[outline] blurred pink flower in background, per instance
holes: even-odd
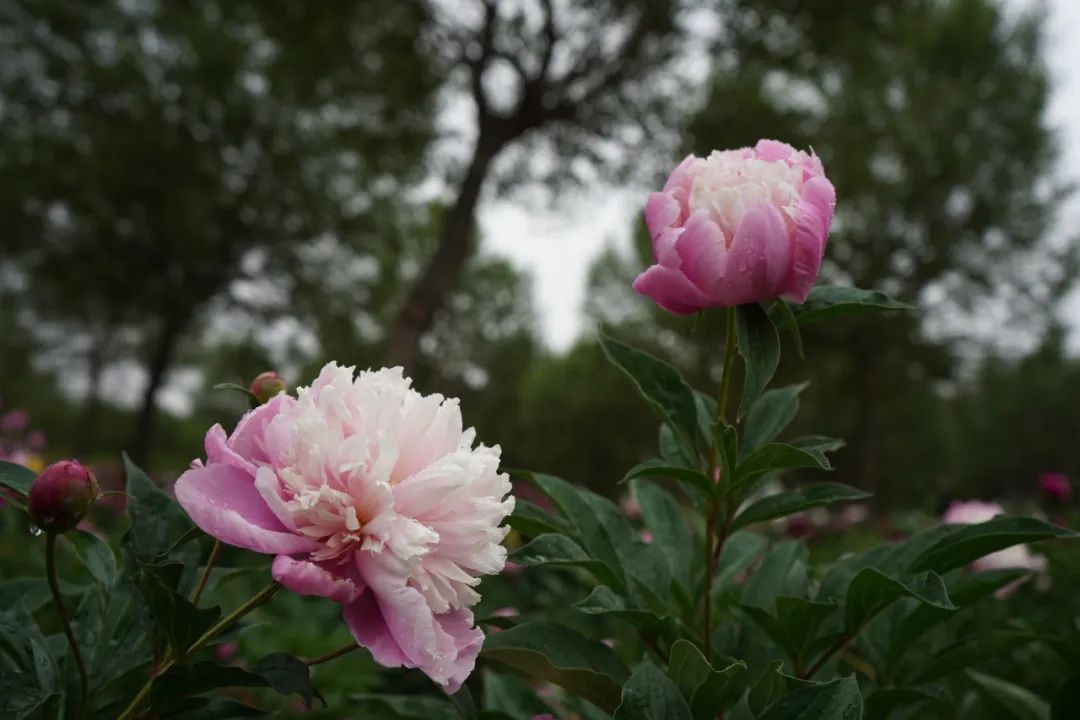
[[[498,472],[499,447],[474,446],[475,431],[464,428],[458,401],[417,393],[399,368],[360,372],[330,362],[309,388],[299,388],[297,399],[281,393],[243,417],[230,437],[216,424],[206,435],[207,464],[197,462],[174,485],[177,499],[200,528],[226,543],[277,556],[272,565],[273,578],[295,593],[327,597],[341,604],[351,634],[382,665],[418,668],[452,694],[472,671],[484,636],[469,610],[480,598],[475,589],[482,575],[501,572],[507,551],[500,544],[509,529],[500,524],[514,507],[509,478]]]
[[[647,544],[650,544],[654,542],[654,537],[652,532],[647,529],[643,529],[640,533],[640,537],[643,542]]]
[[[29,421],[28,415],[26,411],[16,409],[9,412],[0,417],[0,431],[7,432],[18,432],[26,429]]]
[[[1039,487],[1043,494],[1059,502],[1067,502],[1071,497],[1072,492],[1071,485],[1066,475],[1062,473],[1044,473],[1039,476],[1038,481]]]
[[[1032,554],[1026,545],[1015,545],[1005,549],[977,559],[968,566],[975,572],[1004,569],[1025,569],[1040,571],[1045,567],[1045,558]],[[969,501],[954,501],[947,509],[942,519],[944,524],[974,524],[986,522],[1006,512],[998,503],[975,500]],[[1016,590],[1023,581],[1021,580],[999,589],[996,594],[999,597],[1007,596]]]
[[[641,509],[640,505],[636,499],[632,494],[627,494],[622,497],[619,503],[619,507],[626,516],[632,519],[638,519],[641,515]]]
[[[713,152],[706,159],[690,155],[676,167],[661,191],[650,195],[644,212],[656,263],[636,278],[634,288],[674,314],[691,314],[707,308],[762,302],[779,297],[794,303],[803,303],[817,278],[835,206],[835,192],[817,157],[775,140],[760,140],[755,147]]]
[[[215,656],[219,662],[229,662],[235,657],[238,651],[238,645],[233,642],[227,642],[218,645],[215,651]]]

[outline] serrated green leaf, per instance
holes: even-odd
[[[823,683],[811,685],[797,689],[781,697],[767,707],[757,720],[858,720],[863,717],[863,700],[857,682],[853,675]]]
[[[804,304],[791,307],[795,320],[801,325],[837,317],[875,312],[909,310],[911,306],[897,301],[881,291],[831,285],[820,285],[812,289]],[[778,326],[783,327],[791,321],[781,315],[777,322]]]
[[[775,440],[796,416],[799,405],[799,395],[808,383],[801,383],[778,388],[766,390],[751,407],[744,426],[741,453],[745,454]]]
[[[620,701],[622,683],[629,677],[629,671],[612,650],[602,643],[592,640],[565,626],[549,622],[538,621],[523,623],[507,630],[487,636],[481,653],[483,657],[504,663],[535,679],[548,681],[584,698],[609,713],[614,712]]]
[[[852,487],[837,483],[820,483],[768,496],[754,503],[739,514],[731,525],[735,530],[750,524],[787,516],[810,508],[866,499],[870,494]]]
[[[757,304],[738,305],[737,312],[738,352],[742,356],[745,367],[745,375],[742,398],[740,402],[737,418],[741,420],[765,389],[778,367],[780,355],[780,346],[778,334],[772,320],[762,306]]]
[[[675,684],[647,658],[636,669],[623,688],[621,701],[614,715],[614,720],[692,720],[689,707]]]

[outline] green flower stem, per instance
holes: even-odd
[[[718,559],[729,532],[732,517],[729,511],[720,507],[723,503],[714,501],[706,523],[705,551],[707,564],[706,575],[704,625],[704,655],[708,661],[712,662],[712,587]],[[716,422],[725,421],[737,347],[736,324],[736,307],[728,307],[727,312],[727,332],[721,378],[718,393]],[[714,446],[709,476],[714,478],[718,467],[718,452]],[[717,527],[722,512],[724,521]],[[728,480],[720,477],[719,481]]]
[[[231,613],[213,625],[188,648],[178,655],[174,651],[169,653],[159,669],[152,675],[125,709],[116,720],[130,720],[136,717],[140,706],[149,695],[154,680],[169,670],[172,666],[203,646],[242,617],[268,602],[281,587],[277,582],[271,582],[269,585]]]
[[[354,642],[326,654],[303,661],[307,666],[312,666],[324,663],[350,653],[356,650],[361,646]]]
[[[210,576],[211,571],[215,564],[222,546],[221,540],[215,540],[204,570],[192,597],[192,604],[197,605],[206,586]]]
[[[88,698],[88,682],[86,670],[77,640],[72,630],[59,587],[55,564],[56,532],[48,532],[46,536],[46,571],[48,582],[54,602],[75,661],[79,677],[80,691],[76,717],[81,720],[85,717],[86,705]]]

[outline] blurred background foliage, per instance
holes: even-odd
[[[839,322],[806,332],[807,358],[786,351],[781,376],[811,377],[799,422],[847,441],[835,478],[876,492],[875,510],[917,506],[932,512],[951,496],[1033,496],[1040,471],[1080,474],[1080,458],[1069,452],[1080,430],[1080,361],[1067,353],[1058,308],[1074,277],[1077,243],[1052,226],[1069,188],[1059,181],[1056,141],[1044,113],[1051,88],[1043,52],[1047,18],[994,0],[894,0],[810,3],[793,0],[538,0],[527,2],[216,2],[0,0],[0,395],[5,409],[24,409],[48,438],[47,457],[78,454],[107,472],[124,449],[165,480],[200,455],[202,433],[215,420],[230,425],[243,409],[242,399],[208,389],[219,381],[244,382],[269,367],[302,385],[326,359],[363,366],[403,362],[420,388],[456,396],[484,442],[502,444],[506,466],[542,469],[611,495],[626,468],[652,453],[656,425],[600,351],[590,329],[566,351],[552,351],[540,336],[529,271],[483,251],[477,208],[499,196],[552,205],[586,183],[657,187],[679,157],[776,136],[820,154],[841,198],[823,275],[830,281],[884,289],[919,309],[892,319]],[[669,357],[701,388],[718,378],[715,318],[672,318],[633,294],[628,284],[649,259],[648,239],[639,217],[631,216],[634,246],[608,250],[594,260],[584,309],[588,323]]]

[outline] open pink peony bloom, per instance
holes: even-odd
[[[984,571],[1006,569],[1028,569],[1038,571],[1045,567],[1045,561],[1043,557],[1032,554],[1026,545],[1016,545],[977,559],[970,564],[970,569],[977,571]],[[998,503],[972,500],[970,501],[955,501],[950,504],[941,521],[946,524],[975,524],[988,521],[999,515],[1004,514],[1004,510]],[[1007,596],[1016,590],[1023,580],[1005,586],[994,593],[999,597]]]
[[[197,462],[176,481],[176,497],[199,528],[226,543],[276,556],[272,566],[273,578],[296,593],[327,597],[342,605],[344,618],[355,639],[383,665],[419,668],[452,694],[471,672],[484,637],[469,608],[480,599],[475,589],[482,575],[501,572],[507,554],[500,544],[508,529],[500,525],[514,507],[508,476],[498,473],[499,447],[474,446],[475,430],[464,429],[458,403],[438,395],[424,396],[411,389],[400,368],[361,372],[329,363],[310,387],[298,389],[297,399],[281,393],[243,417],[230,437],[217,425],[206,434],[207,463]]]
[[[704,159],[690,155],[675,168],[661,192],[650,194],[645,213],[656,263],[636,278],[634,288],[674,314],[689,314],[708,308],[760,302],[780,297],[795,303],[804,302],[817,277],[835,207],[835,192],[816,155],[805,153],[779,141],[760,140],[755,147],[714,152]]]

